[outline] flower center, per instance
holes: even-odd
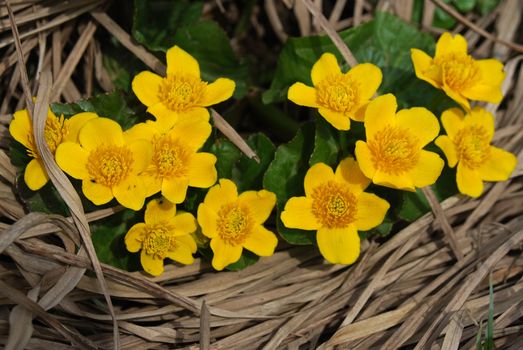
[[[317,187],[313,190],[312,197],[313,201],[312,208],[312,212],[325,228],[343,228],[355,221],[357,210],[357,201],[355,196],[350,192],[346,186],[332,181],[330,181]]]
[[[484,127],[475,125],[467,128],[461,129],[455,137],[454,141],[460,161],[468,168],[475,169],[481,166],[486,161],[490,154],[490,141],[487,130]]]
[[[386,173],[397,175],[410,170],[415,166],[419,158],[418,139],[406,129],[388,126],[374,134],[374,138],[367,142],[372,158],[372,162],[377,169]]]
[[[56,149],[63,139],[67,134],[69,130],[68,124],[68,120],[64,119],[63,115],[58,118],[52,115],[48,115],[44,129],[44,137],[47,144],[52,154],[55,154]],[[30,134],[28,139],[29,143],[28,155],[34,158],[38,158],[39,156],[36,150],[36,144],[33,133],[33,128],[31,127],[29,131]]]
[[[358,90],[360,86],[349,77],[349,76],[341,74],[334,74],[327,77],[320,82],[316,88],[317,95],[317,102],[321,105],[335,111],[342,113],[347,113],[353,110],[359,101]]]
[[[464,90],[476,84],[480,79],[480,71],[478,65],[470,55],[451,53],[435,59],[435,64],[442,67],[444,83],[455,91]]]
[[[150,225],[146,225],[146,234],[143,243],[143,248],[148,255],[154,255],[162,259],[166,256],[167,253],[176,249],[177,245],[176,238],[171,233],[173,228],[168,225],[161,223],[162,224]]]
[[[218,214],[219,219],[217,224],[218,228],[218,235],[222,240],[231,245],[238,245],[242,244],[250,233],[254,224],[249,209],[237,203],[230,203],[222,206]]]
[[[92,180],[95,182],[103,185],[109,187],[115,186],[125,179],[130,172],[132,167],[133,161],[132,153],[128,148],[111,145],[101,145],[89,154],[87,162],[87,170]]]
[[[177,139],[166,135],[153,138],[153,147],[152,164],[156,168],[158,176],[163,177],[182,177],[187,175],[188,171],[191,152],[184,144]]]
[[[207,83],[192,75],[169,75],[165,78],[164,78],[159,90],[159,99],[166,105],[168,109],[178,112],[199,104],[202,99]]]

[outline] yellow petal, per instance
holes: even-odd
[[[187,236],[191,233],[195,232],[197,228],[196,224],[196,220],[194,216],[190,213],[182,213],[177,215],[172,219],[172,223],[175,228],[175,232],[173,234],[176,236]]]
[[[342,74],[336,58],[332,53],[324,53],[319,59],[313,66],[311,72],[311,78],[314,86],[317,86],[322,80],[331,75],[337,75]]]
[[[200,226],[201,226],[202,232],[206,237],[212,238],[216,236],[217,230],[217,226],[218,216],[217,211],[212,210],[209,205],[205,204],[206,203],[202,203],[198,206],[197,219]]]
[[[457,160],[458,162],[456,148],[454,144],[447,135],[443,135],[441,136],[440,136],[435,140],[435,144],[442,150],[445,155],[447,159],[448,166],[452,168],[456,166]]]
[[[313,200],[306,197],[291,197],[286,204],[284,210],[281,214],[281,219],[284,225],[288,228],[296,228],[306,230],[316,230],[321,227],[321,225],[315,215],[313,214],[312,209]]]
[[[295,83],[288,89],[287,98],[291,101],[298,105],[309,107],[317,108],[318,106],[316,99],[316,91],[315,89],[304,84],[300,82]]]
[[[165,178],[162,183],[162,187],[161,192],[163,196],[173,203],[182,203],[185,199],[187,190],[189,183],[189,177],[183,177],[179,178],[175,177],[170,178]]]
[[[182,112],[180,112],[180,119],[183,120],[183,119],[193,121],[198,121],[209,122],[210,116],[208,109],[203,107],[194,107]]]
[[[208,192],[204,200],[204,203],[209,206],[210,209],[217,213],[221,208],[223,204],[235,202],[238,197],[237,188],[234,182],[230,180],[226,179],[220,179],[218,184],[212,187]]]
[[[409,173],[399,174],[391,174],[380,171],[376,171],[376,172],[372,180],[375,184],[392,188],[403,190],[412,191],[416,191],[414,186],[413,181]]]
[[[478,171],[472,170],[460,163],[458,163],[457,168],[457,173],[456,178],[458,190],[462,193],[472,197],[478,197],[482,194],[483,190],[483,182],[480,176]]]
[[[13,118],[9,126],[9,131],[12,137],[17,141],[32,151],[35,151],[34,146],[32,142],[33,134],[32,124],[27,110],[20,110],[13,113]]]
[[[157,129],[161,132],[165,132],[171,129],[173,125],[175,125],[179,120],[179,114],[176,112],[169,109],[161,102],[151,105],[147,110],[147,112],[154,116],[157,122]]]
[[[79,179],[87,179],[89,176],[86,166],[88,157],[88,152],[83,149],[79,144],[71,142],[66,142],[59,145],[55,153],[55,159],[59,167],[66,173],[74,178]]]
[[[126,145],[132,154],[133,160],[130,177],[140,173],[147,168],[151,161],[152,155],[152,146],[150,142],[145,140],[136,140]]]
[[[365,176],[362,172],[357,162],[352,157],[348,157],[341,161],[337,168],[335,173],[335,177],[337,181],[346,183],[350,187],[351,191],[355,194],[361,193],[370,183],[370,179]]]
[[[190,248],[185,245],[181,244],[177,246],[175,250],[166,252],[166,257],[172,260],[180,263],[186,265],[190,265],[194,263],[194,258],[190,249]],[[186,235],[185,237],[191,237],[187,235]]]
[[[134,77],[132,84],[132,89],[138,98],[145,106],[149,107],[160,102],[159,95],[159,91],[161,86],[163,82],[163,78],[156,74],[148,71],[143,71]]]
[[[421,150],[418,162],[415,167],[410,173],[415,187],[423,187],[434,184],[437,180],[440,175],[442,170],[444,166],[444,162],[438,154],[429,151]]]
[[[213,238],[210,243],[211,248],[214,254],[212,261],[213,268],[219,271],[224,269],[227,266],[238,261],[240,258],[243,250],[241,245],[230,245],[218,238]]]
[[[185,119],[177,123],[175,127],[168,133],[170,137],[179,138],[183,144],[195,152],[202,147],[210,135],[212,129],[210,123],[202,120],[197,120]]]
[[[126,234],[124,239],[125,241],[126,249],[130,252],[137,252],[142,249],[142,245],[144,238],[146,234],[146,223],[139,223],[132,226]]]
[[[146,190],[142,180],[140,177],[132,176],[128,176],[128,178],[121,182],[113,188],[113,192],[114,196],[120,204],[127,208],[132,209],[136,211],[140,210],[143,206],[145,201],[146,195]]]
[[[32,159],[27,165],[24,174],[24,180],[27,185],[31,190],[35,191],[40,189],[46,184],[49,179],[42,162],[40,159]]]
[[[485,162],[478,170],[479,175],[483,180],[490,181],[504,181],[508,179],[515,168],[517,164],[517,159],[514,154],[499,148],[492,146],[490,148],[490,153],[489,157]]]
[[[441,73],[441,69],[433,65],[433,59],[428,55],[424,52],[418,49],[413,48],[411,51],[411,57],[413,64],[416,76],[420,79],[425,81],[437,88],[441,88],[442,80]]]
[[[481,107],[477,106],[478,107],[473,108],[471,112],[464,118],[464,126],[468,127],[469,126],[478,126],[482,128],[487,131],[488,139],[490,142],[494,134],[495,129],[494,124],[494,116],[488,111]]]
[[[370,179],[374,179],[373,178],[377,170],[373,163],[372,156],[370,150],[365,142],[358,140],[356,143],[355,151],[355,155],[360,169],[365,176]]]
[[[176,214],[176,205],[172,203],[166,199],[162,198],[163,199],[154,199],[148,202],[144,215],[145,223],[149,225],[154,225],[159,223],[173,220]]]
[[[470,111],[471,108],[469,102],[467,98],[463,96],[462,91],[456,91],[451,88],[446,84],[445,71],[444,69],[443,71],[443,84],[442,88],[447,95],[452,99],[463,107],[466,111]]]
[[[216,183],[217,177],[217,172],[215,166],[216,160],[217,162],[216,156],[210,153],[200,152],[202,153],[197,153],[192,156],[191,161],[188,172],[189,186],[194,187],[203,188],[207,188],[211,186]]]
[[[232,96],[235,89],[235,83],[233,80],[226,78],[218,78],[217,80],[210,84],[205,88],[203,96],[201,101],[201,105],[206,107],[217,104],[224,101],[228,99]]]
[[[200,78],[200,72],[199,65],[196,59],[178,46],[174,46],[168,50],[166,54],[167,66],[167,75],[191,75]]]
[[[304,187],[306,196],[309,197],[311,196],[315,188],[329,181],[334,180],[334,173],[331,167],[330,167],[324,163],[317,163],[310,168],[307,172],[304,179]]]
[[[465,117],[462,111],[458,108],[452,108],[448,109],[442,113],[441,120],[443,126],[446,132],[450,139],[454,139],[455,135],[464,127],[464,119]]]
[[[395,115],[396,115],[397,104],[395,96],[391,94],[387,94],[378,97],[370,102],[365,113],[365,124],[364,122],[367,140],[372,139],[377,132],[390,125],[394,125],[396,121]]]
[[[157,122],[152,122],[150,123],[140,123],[136,124],[129,129],[124,132],[124,138],[126,143],[130,143],[137,140],[142,140],[151,141],[154,135],[160,134],[155,126]]]
[[[82,182],[82,190],[87,199],[88,199],[96,205],[100,205],[105,204],[112,200],[114,197],[111,188],[105,186],[94,182],[88,179],[84,179]]]
[[[259,256],[269,256],[273,255],[278,242],[276,235],[272,232],[266,229],[262,225],[257,225],[246,238],[243,246],[248,250]]]
[[[158,176],[152,172],[149,172],[149,167],[145,172],[140,175],[143,181],[144,185],[146,189],[146,196],[149,197],[161,191],[161,187],[162,185],[163,179]]]
[[[144,271],[154,276],[158,276],[162,274],[164,270],[163,261],[163,259],[158,257],[155,255],[150,255],[145,252],[146,251],[142,249],[140,257],[141,263],[144,269]]]
[[[485,101],[493,103],[499,103],[503,98],[503,94],[501,88],[502,83],[505,77],[505,73],[503,70],[503,64],[499,61],[495,59],[485,59],[476,61],[480,71],[481,81],[463,92],[463,95],[473,100]]]
[[[320,252],[325,259],[331,263],[336,264],[351,264],[356,261],[360,253],[360,239],[354,226],[351,225],[345,228],[331,229],[323,228],[317,231],[317,242]]]
[[[262,224],[267,220],[271,213],[276,203],[276,197],[274,193],[264,190],[259,191],[248,191],[244,192],[239,195],[238,200],[240,203],[244,203],[248,208],[256,224]]]
[[[358,230],[369,230],[379,225],[383,222],[386,213],[390,206],[388,202],[373,194],[363,192],[358,196],[357,203],[357,212],[355,225]]]
[[[462,92],[463,96],[469,99],[473,100],[491,102],[489,103],[497,104],[501,102],[503,98],[502,90],[498,87],[490,85],[482,84],[478,84],[467,89]]]
[[[111,144],[117,146],[123,145],[123,133],[120,125],[111,119],[99,117],[101,118],[95,118],[87,121],[81,129],[78,138],[80,143],[85,150],[89,151],[94,149],[101,145],[106,145]]]
[[[370,63],[363,63],[355,66],[348,71],[346,75],[351,77],[355,83],[359,85],[358,94],[360,99],[363,101],[369,100],[377,91],[382,81],[382,73],[380,68]]]
[[[349,117],[355,121],[364,122],[366,110],[370,102],[369,100],[368,102],[363,103],[358,107],[354,107],[357,109],[353,112],[355,113]]]
[[[467,54],[467,43],[464,37],[458,34],[453,36],[448,32],[444,32],[438,40],[436,46],[436,50],[435,57],[440,57],[444,55],[451,54]]]
[[[319,108],[319,112],[321,116],[322,116],[335,128],[339,130],[349,130],[350,128],[350,117],[339,112],[333,111],[329,109],[323,108]]]
[[[419,146],[423,147],[433,140],[438,136],[440,129],[439,123],[435,115],[425,108],[419,107],[415,107],[413,108],[400,110],[397,114],[397,125],[410,131],[412,136],[419,140]]]
[[[100,117],[96,113],[88,112],[83,112],[73,116],[67,120],[68,126],[68,131],[64,137],[63,142],[65,141],[78,142],[78,135],[80,130],[85,124],[87,121]]]
[[[197,250],[197,245],[192,235],[184,235],[180,236],[177,236],[176,239],[177,243],[186,247],[192,254],[196,252]]]

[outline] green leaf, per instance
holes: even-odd
[[[338,140],[339,136],[339,132],[321,117],[316,118],[316,123],[314,143],[314,149],[309,161],[309,165],[311,166],[317,163],[321,162],[333,167],[337,165],[341,147]]]
[[[466,13],[473,10],[476,5],[476,0],[453,0],[452,3],[457,10],[463,13]]]
[[[101,220],[91,225],[92,239],[99,260],[103,263],[129,271],[141,270],[141,266],[139,260],[139,253],[131,253],[126,250],[124,239],[127,232],[138,220],[137,212],[127,209]]]
[[[277,227],[278,231],[283,238],[289,242],[295,244],[312,244],[315,240],[315,235],[308,231],[285,228],[280,219],[280,213],[283,209],[285,204],[290,197],[303,194],[303,182],[305,174],[308,169],[308,161],[313,150],[313,146],[314,132],[312,123],[305,123],[299,130],[294,138],[288,143],[280,145],[277,149],[274,158],[264,176],[263,182],[264,188],[275,193],[277,197],[278,216],[277,223]]]
[[[410,56],[410,48],[418,48],[430,54],[434,51],[434,41],[432,37],[392,15],[388,13],[378,12],[373,20],[357,27],[339,33],[342,39],[350,48],[359,62],[370,62],[381,68],[383,75],[383,81],[379,90],[380,94],[393,93],[397,96],[399,106],[403,108],[413,106],[438,107],[442,104],[452,104],[451,100],[430,85],[417,79],[414,72]],[[300,38],[290,38],[286,43],[279,57],[274,79],[269,90],[264,93],[262,100],[266,103],[285,100],[287,96],[287,88],[295,82],[302,82],[311,86],[310,72],[313,65],[323,53],[328,52],[334,53],[337,57],[339,62],[344,62],[341,55],[328,36],[311,36]]]
[[[129,108],[123,94],[118,92],[109,93],[96,95],[88,99],[79,101],[74,103],[68,103],[64,104],[60,103],[52,103],[51,106],[52,111],[57,115],[63,115],[67,118],[82,112],[93,112],[97,114],[101,117],[109,118],[119,123],[122,127],[125,130],[137,123],[138,117],[133,110]]]
[[[453,28],[456,24],[456,20],[449,14],[440,8],[436,8],[435,12],[434,13],[433,23],[432,23],[434,27],[436,27],[449,30]],[[448,0],[447,1],[444,2],[448,2]]]
[[[194,1],[180,0],[176,1],[158,0],[134,0],[134,16],[132,32],[133,37],[140,43],[154,51],[164,51],[173,45],[173,34],[182,26],[189,25],[195,22],[200,18],[203,8],[203,1]]]
[[[259,257],[253,253],[245,249],[243,249],[242,255],[238,261],[229,265],[225,267],[225,269],[233,271],[241,270],[255,263],[259,260]]]
[[[239,160],[241,157],[241,152],[236,146],[226,139],[222,138],[218,138],[213,145],[211,145],[209,152],[214,154],[217,158],[216,168],[218,175],[218,179],[223,178],[232,179],[232,170],[234,166]]]
[[[232,178],[238,186],[238,191],[241,192],[254,189],[261,189],[263,186],[263,175],[274,157],[275,147],[271,140],[261,133],[257,133],[249,136],[247,143],[256,153],[260,159],[259,163],[254,160],[247,157],[243,154],[238,161],[232,171]]]
[[[480,13],[483,16],[493,11],[498,5],[500,1],[501,0],[477,0],[477,6]]]
[[[47,184],[37,191],[33,191],[28,188],[23,178],[23,172],[18,175],[16,183],[16,192],[29,211],[34,212],[41,212],[51,214],[56,214],[65,216],[69,216],[69,209],[54,186],[49,181]]]

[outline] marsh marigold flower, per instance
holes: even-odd
[[[356,141],[355,155],[362,171],[375,184],[404,190],[415,191],[415,187],[423,187],[435,183],[443,168],[445,162],[436,154],[422,149],[438,135],[440,129],[438,119],[427,109],[418,107],[401,110],[396,113],[397,106],[396,99],[392,94],[387,94],[377,98],[369,104],[366,112],[365,123],[366,141]]]
[[[357,230],[369,230],[381,224],[389,207],[389,203],[373,194],[364,192],[370,181],[360,170],[356,161],[352,158],[345,158],[338,166],[335,172],[327,165],[323,163],[318,163],[311,167],[306,174],[304,181],[305,197],[291,197],[286,204],[281,216],[282,221],[286,227],[317,231],[317,243],[320,251],[324,258],[331,263],[352,264],[358,258],[360,251],[360,239]]]
[[[514,170],[517,162],[516,158],[513,154],[490,144],[494,133],[494,116],[481,107],[475,107],[472,111],[465,115],[461,110],[454,108],[444,111],[441,120],[447,135],[439,136],[434,143],[441,148],[445,155],[449,166],[453,168],[457,165],[457,185],[460,192],[476,198],[483,193],[483,181],[506,181]]]
[[[24,181],[31,190],[35,191],[43,187],[49,179],[45,169],[44,165],[36,148],[33,129],[32,122],[27,110],[21,110],[14,113],[13,118],[9,127],[9,131],[14,139],[26,147],[28,155],[33,158],[28,164],[24,173]],[[57,117],[49,108],[46,123],[44,130],[44,138],[52,154],[54,155],[58,146],[63,142],[76,141],[79,129],[87,121],[98,116],[92,113],[81,113],[76,115],[69,119],[65,119],[63,116]]]
[[[146,139],[152,143],[152,156],[150,164],[141,174],[146,186],[148,197],[160,191],[165,198],[174,203],[180,203],[184,201],[188,187],[207,188],[213,185],[217,179],[217,172],[215,166],[217,160],[215,155],[205,152],[198,152],[211,133],[211,127],[208,122],[200,120],[183,120],[164,134],[156,122],[142,123],[136,125],[125,133],[130,139]]]
[[[145,222],[136,224],[130,228],[125,237],[125,242],[127,250],[131,252],[137,252],[141,250],[140,258],[142,266],[147,273],[157,276],[164,272],[164,259],[168,258],[183,264],[188,265],[194,262],[193,254],[196,252],[197,248],[196,244],[191,234],[196,231],[196,221],[193,215],[189,213],[183,213],[177,214],[176,207],[174,204],[162,199],[156,199],[150,201],[147,205],[145,212]]]
[[[330,53],[324,53],[313,66],[311,71],[312,87],[299,82],[292,85],[288,91],[288,99],[299,105],[317,108],[321,116],[327,120],[334,128],[347,131],[350,127],[350,120],[363,121],[366,106],[371,98],[376,92],[382,80],[381,70],[375,65],[368,63],[358,64],[346,73],[342,73],[335,56]]]
[[[99,205],[107,203],[114,198],[125,207],[135,210],[142,208],[146,195],[146,189],[142,178],[137,175],[144,170],[151,160],[151,144],[145,140],[138,140],[126,141],[119,123],[107,118],[95,118],[85,123],[78,135],[78,142],[66,142],[58,146],[55,157],[58,165],[67,173],[74,178],[82,180],[82,190],[86,197],[95,204]]]
[[[221,270],[227,266],[238,261],[244,248],[260,256],[269,256],[273,254],[277,243],[277,238],[274,233],[266,229],[262,225],[267,219],[275,206],[276,200],[275,194],[266,190],[256,191],[247,191],[238,195],[236,185],[229,179],[220,179],[219,183],[210,189],[202,203],[198,207],[197,219],[203,234],[211,239],[210,246],[214,254],[211,265],[217,270]]]
[[[219,103],[231,97],[235,88],[235,81],[225,78],[220,78],[209,84],[201,80],[199,64],[192,56],[177,46],[173,46],[166,52],[167,65],[166,78],[148,71],[144,71],[135,76],[132,82],[132,89],[140,101],[148,107],[147,111],[156,117],[158,121],[169,127],[173,125],[180,119],[198,119],[209,120],[209,113],[206,107]]]
[[[463,108],[470,110],[468,99],[495,103],[499,103],[503,98],[501,86],[505,76],[502,63],[495,59],[474,60],[467,52],[467,43],[464,37],[458,34],[453,37],[450,33],[444,33],[437,41],[434,59],[419,49],[411,49],[411,56],[417,77],[444,91],[448,96],[460,104]]]

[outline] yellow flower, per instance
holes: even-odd
[[[453,37],[450,33],[444,33],[439,39],[436,45],[435,57],[432,58],[424,52],[418,49],[411,49],[411,56],[417,77],[429,83],[439,89],[443,89],[446,94],[466,109],[470,110],[468,99],[498,103],[503,99],[501,85],[504,79],[503,64],[495,59],[474,60],[467,52],[467,42],[459,33]]]
[[[64,142],[57,149],[55,157],[58,165],[67,173],[74,178],[82,180],[82,190],[86,197],[95,204],[99,205],[107,203],[115,197],[119,203],[128,208],[135,210],[142,208],[146,195],[146,189],[142,178],[137,175],[145,169],[151,160],[151,144],[145,140],[126,140],[119,124],[111,119],[103,118],[96,118],[87,122],[81,129],[78,135],[78,142]]]
[[[14,113],[12,122],[9,127],[9,131],[14,139],[26,147],[28,155],[33,158],[28,164],[24,173],[24,181],[31,190],[35,191],[43,187],[49,179],[42,161],[37,151],[32,124],[30,117],[27,110],[21,110]],[[79,129],[89,120],[98,116],[92,113],[81,113],[76,115],[69,119],[64,119],[64,116],[57,117],[49,108],[44,133],[45,140],[53,156],[57,148],[62,142],[76,141]]]
[[[203,145],[211,133],[211,127],[208,122],[200,120],[182,120],[169,131],[163,133],[158,129],[159,125],[154,122],[137,124],[125,133],[129,139],[146,139],[152,143],[152,156],[151,163],[141,175],[145,182],[148,197],[160,191],[165,198],[174,203],[180,203],[184,201],[188,187],[208,188],[217,181],[217,172],[215,166],[217,160],[214,154],[203,152],[197,152]]]
[[[324,53],[312,68],[311,73],[312,81],[314,88],[299,82],[292,85],[288,91],[288,99],[299,105],[316,108],[327,121],[338,130],[348,130],[350,126],[350,120],[363,121],[366,106],[371,98],[376,92],[382,80],[381,70],[375,65],[368,63],[358,64],[346,73],[342,73],[334,55],[330,53]]]
[[[440,128],[437,118],[427,109],[418,107],[401,110],[396,113],[397,106],[396,99],[392,94],[387,94],[377,98],[368,105],[365,118],[366,142],[360,141],[356,142],[355,154],[362,172],[376,184],[404,190],[415,191],[415,187],[423,187],[435,183],[443,168],[444,162],[436,153],[427,151],[422,149],[438,135]]]
[[[483,193],[483,181],[506,181],[516,166],[517,160],[514,154],[490,145],[494,132],[494,116],[481,107],[476,107],[465,116],[461,110],[455,108],[449,109],[443,112],[441,119],[444,128],[447,134],[438,137],[435,142],[437,146],[441,148],[447,159],[449,166],[453,168],[457,165],[457,185],[460,192],[476,198]]]
[[[156,276],[160,275],[164,271],[163,260],[167,258],[186,265],[192,264],[194,259],[192,254],[196,252],[197,248],[196,244],[190,233],[196,231],[196,221],[193,215],[189,213],[185,213],[177,214],[175,205],[166,200],[155,199],[148,203],[145,212],[145,222],[136,224],[130,228],[125,237],[125,242],[127,250],[131,252],[137,252],[141,249],[141,263],[145,271],[150,274]]]
[[[286,227],[307,230],[317,230],[317,243],[321,253],[325,259],[332,263],[351,264],[358,258],[360,251],[360,240],[357,230],[369,230],[382,222],[389,207],[389,203],[373,194],[363,192],[370,182],[360,170],[356,161],[350,157],[341,161],[334,174],[332,168],[323,163],[317,163],[308,170],[304,180],[305,197],[293,197],[288,200],[281,215],[282,221]]]
[[[206,107],[219,103],[231,97],[235,88],[235,82],[226,78],[219,78],[214,82],[209,84],[200,79],[200,70],[198,62],[189,54],[176,45],[168,50],[166,55],[167,63],[167,73],[165,78],[148,71],[144,71],[135,76],[132,82],[132,89],[140,101],[148,107],[147,111],[153,115],[168,128],[175,124],[180,119],[198,119],[209,120],[209,113]]]
[[[214,253],[212,265],[216,270],[221,270],[227,266],[238,261],[244,248],[260,256],[269,256],[273,254],[278,240],[274,233],[266,229],[262,225],[267,219],[275,206],[276,200],[275,194],[266,190],[256,191],[247,191],[238,195],[236,185],[228,179],[220,179],[219,183],[210,189],[203,202],[198,206],[197,220],[202,229],[203,234],[211,239],[210,246]]]

